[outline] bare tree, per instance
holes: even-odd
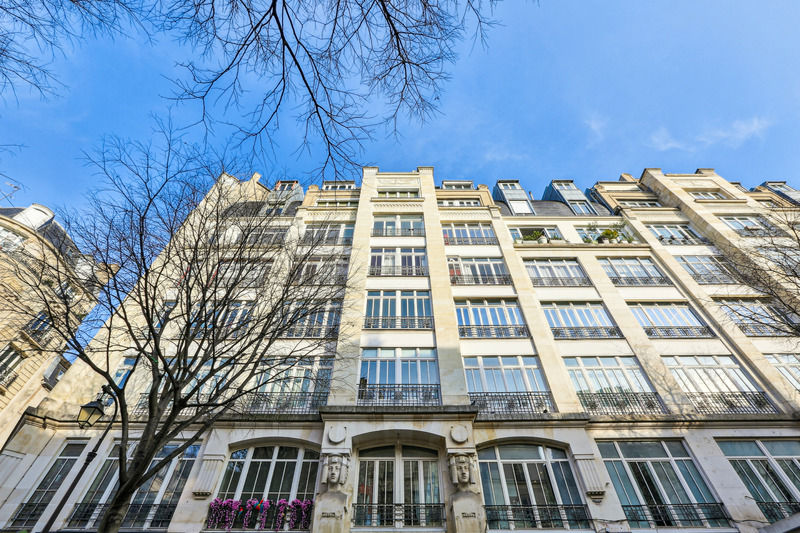
[[[763,335],[800,336],[800,208],[782,208],[773,210],[768,217],[758,217],[753,225],[740,228],[736,231],[743,237],[736,244],[718,246],[728,268],[739,282],[757,292],[751,297],[721,298],[717,300],[733,321],[749,335]]]
[[[117,463],[119,480],[97,530],[115,533],[129,516],[147,511],[129,503],[139,487],[192,445],[218,420],[260,412],[314,409],[327,397],[335,339],[340,330],[340,305],[347,274],[347,258],[326,225],[302,229],[291,215],[293,190],[270,190],[254,180],[242,182],[209,163],[199,152],[166,134],[162,145],[152,146],[112,140],[91,160],[103,178],[103,186],[92,197],[87,210],[66,215],[65,228],[94,265],[112,278],[100,288],[100,307],[82,323],[72,310],[79,303],[75,294],[65,293],[53,300],[51,287],[77,283],[83,274],[59,262],[39,261],[34,269],[20,270],[19,276],[41,300],[35,307],[44,309],[50,330],[77,360],[70,374],[96,376],[106,392],[102,400],[118,404],[115,433],[119,440]],[[297,395],[294,368],[299,366],[315,371],[312,390]],[[180,445],[164,448],[180,437]],[[96,334],[90,340],[87,328]]]

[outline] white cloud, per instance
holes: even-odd
[[[653,148],[659,151],[666,151],[675,149],[686,150],[691,149],[683,143],[675,139],[666,128],[662,126],[652,133],[649,139],[648,145]]]
[[[740,146],[747,141],[755,137],[762,137],[764,133],[771,125],[769,121],[760,117],[754,117],[747,120],[736,120],[729,127],[709,130],[700,135],[697,140],[707,145],[722,143],[735,148]]]
[[[527,156],[521,151],[513,151],[501,145],[489,145],[485,150],[483,156],[485,161],[493,162],[512,161],[518,161],[526,159]]]
[[[607,125],[607,121],[598,115],[593,115],[583,122],[589,128],[590,132],[589,146],[595,145],[602,141],[605,137],[605,132]]]

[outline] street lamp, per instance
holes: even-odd
[[[104,413],[104,406],[101,400],[106,395],[110,397],[114,405],[114,412],[105,429],[92,450],[88,452],[85,461],[80,470],[73,479],[69,487],[56,507],[42,530],[42,533],[50,533],[52,526],[66,503],[67,499],[72,495],[78,482],[85,472],[88,466],[96,456],[99,448],[110,430],[117,415],[118,409],[118,405],[116,396],[111,388],[107,385],[103,385],[96,399],[89,402],[81,406],[77,419],[78,426],[82,429],[92,426],[100,420]]]

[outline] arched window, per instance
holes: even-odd
[[[356,526],[423,527],[438,527],[443,524],[444,508],[441,499],[437,450],[405,445],[393,445],[363,450],[359,452],[357,496],[354,511],[354,522]]]
[[[480,473],[488,521],[490,529],[509,529],[512,525],[516,529],[547,528],[589,528],[589,514],[584,504],[565,450],[537,445],[524,445],[512,444],[485,448],[478,451]]]

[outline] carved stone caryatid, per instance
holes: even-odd
[[[314,530],[318,533],[344,533],[349,531],[349,519],[347,515],[347,509],[348,495],[346,487],[350,464],[350,454],[342,452],[322,454],[321,459],[322,464],[321,483],[321,491],[318,495],[314,504]]]
[[[484,533],[486,526],[486,519],[482,499],[477,489],[476,453],[469,451],[456,451],[448,454],[448,458],[451,480],[455,489],[448,506],[449,516],[447,523],[449,533]]]

